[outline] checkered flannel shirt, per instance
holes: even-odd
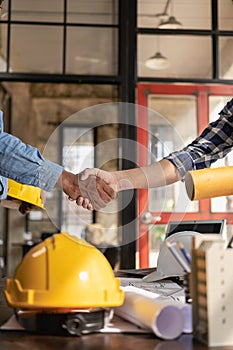
[[[210,167],[212,163],[223,157],[233,149],[233,99],[231,99],[219,114],[219,118],[215,121],[209,124],[199,136],[191,143],[182,149],[178,151],[173,152],[166,157],[165,158],[172,162],[177,168],[183,178],[187,171]]]

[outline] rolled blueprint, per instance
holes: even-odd
[[[137,325],[142,328],[152,330],[157,337],[168,340],[174,339],[181,335],[183,331],[184,327],[184,315],[181,309],[173,303],[169,302],[164,298],[159,300],[155,298],[148,297],[139,292],[132,291],[126,288],[125,290],[125,297],[123,305],[119,307],[115,308],[115,314]]]
[[[175,300],[169,297],[164,296],[160,296],[157,300],[159,301],[163,299],[167,306],[168,305],[173,305],[177,307],[181,310],[182,313],[184,318],[184,322],[183,333],[192,333],[193,329],[192,324],[192,307],[191,303],[188,303]]]
[[[199,170],[195,170],[188,172],[185,176],[185,185],[188,197],[192,200],[198,200],[216,197],[223,196],[233,195],[233,166],[226,166],[228,167],[208,168]]]

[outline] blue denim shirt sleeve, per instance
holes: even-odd
[[[47,191],[51,191],[54,187],[63,170],[63,167],[44,158],[41,154],[38,149],[24,143],[16,137],[10,134],[3,132],[2,119],[2,111],[0,117],[1,130],[0,135],[0,175],[3,177],[10,178],[21,183],[35,186]]]
[[[0,200],[5,199],[7,197],[8,189],[8,180],[4,177],[0,176]]]

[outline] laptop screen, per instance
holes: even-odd
[[[187,231],[194,231],[205,234],[211,233],[218,234],[218,233],[224,235],[225,220],[194,220],[192,221],[170,221],[168,224],[165,237],[166,238],[171,235],[178,232]]]

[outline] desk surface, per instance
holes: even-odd
[[[60,350],[75,350],[79,349],[86,350],[165,350],[204,350],[208,349],[215,350],[233,350],[233,346],[227,347],[220,347],[210,348],[207,346],[196,341],[191,334],[183,334],[178,339],[170,341],[160,340],[156,336],[147,334],[104,334],[96,333],[80,336],[82,337],[70,336],[59,336],[37,335],[24,331],[12,331],[0,330],[0,349],[5,350],[49,350],[53,349]],[[0,324],[3,324],[12,314],[12,310],[3,306],[0,309]]]
[[[66,337],[33,335],[20,331],[0,331],[0,348],[3,350],[49,350],[53,349],[60,350],[75,350],[79,349],[86,350],[143,350],[141,349],[150,350],[203,350],[207,349],[222,350],[232,350],[233,347],[218,347],[210,348],[193,340],[191,335],[182,335],[179,339],[170,341],[159,340],[159,339],[151,335],[119,334],[91,334],[80,337]]]
[[[170,341],[160,340],[155,335],[135,334],[100,334],[100,333],[84,335],[81,337],[63,336],[53,336],[37,335],[24,331],[12,331],[0,330],[0,350],[49,350],[53,349],[60,350],[75,350],[79,349],[86,350],[163,350],[204,350],[208,349],[215,350],[233,350],[233,346],[225,347],[217,347],[211,348],[194,340],[191,334],[183,334],[178,339]],[[6,304],[1,295],[0,296],[1,303],[0,308],[0,326],[6,322],[12,314],[13,312]]]

